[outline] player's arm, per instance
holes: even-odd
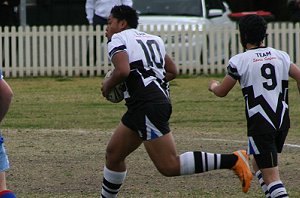
[[[300,70],[296,65],[292,63],[290,67],[289,74],[291,77],[297,81],[297,85],[299,93],[300,93]]]
[[[123,5],[127,5],[131,7],[132,7],[133,3],[133,1],[131,0],[123,0],[121,1]]]
[[[6,82],[5,80],[1,79],[0,82],[0,122],[2,121],[8,110],[13,96],[13,93],[10,87]]]
[[[225,97],[234,86],[235,85],[237,80],[236,80],[229,75],[226,75],[221,84],[220,82],[215,80],[211,80],[209,84],[209,91],[213,92],[216,96],[221,97]]]
[[[85,9],[86,13],[86,17],[89,23],[89,24],[93,24],[93,20],[95,3],[94,0],[86,0]]]
[[[165,57],[165,66],[166,74],[165,79],[168,81],[170,81],[176,78],[177,74],[178,74],[176,65],[175,64],[173,60],[166,54]]]
[[[104,97],[106,97],[113,87],[122,82],[127,78],[130,72],[130,69],[128,55],[126,51],[120,51],[113,55],[112,59],[111,60],[115,68],[112,73],[111,77],[104,80],[103,82],[102,89],[102,93]]]

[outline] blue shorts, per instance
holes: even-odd
[[[8,158],[5,147],[4,146],[4,139],[1,135],[0,133],[0,172],[2,172],[8,169],[9,169],[9,163]]]

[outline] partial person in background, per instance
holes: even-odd
[[[86,13],[86,17],[88,21],[89,24],[94,26],[94,28],[98,25],[100,25],[102,31],[105,24],[106,25],[107,25],[107,21],[111,10],[115,5],[126,5],[132,7],[133,3],[132,0],[86,0],[86,7],[85,5]],[[93,40],[93,53],[94,63],[95,65],[97,62],[97,52],[96,37],[94,37]],[[91,62],[90,59],[90,50],[88,50],[87,53],[87,63],[89,66]],[[104,36],[100,36],[100,41],[103,42],[104,40]]]
[[[100,24],[103,29],[103,26],[107,24],[107,20],[109,16],[111,9],[116,5],[127,5],[131,7],[133,4],[132,0],[86,0],[86,11],[87,19],[90,25],[91,24],[95,26]]]
[[[293,0],[288,3],[289,16],[289,20],[293,22],[300,22],[300,0]]]
[[[248,150],[248,154],[253,156],[252,164],[257,178],[267,198],[287,198],[288,194],[284,185],[280,178],[278,163],[278,154],[282,152],[283,146],[290,127],[290,122],[288,100],[288,91],[289,77],[295,79],[300,93],[300,70],[295,64],[291,62],[290,56],[285,52],[269,47],[264,46],[263,42],[266,37],[267,23],[262,17],[255,15],[249,15],[241,18],[239,23],[240,39],[242,45],[246,51],[232,57],[229,61],[227,69],[228,72],[221,83],[213,79],[209,85],[209,90],[213,92],[216,96],[225,97],[235,85],[237,81],[239,81],[245,101],[245,110],[247,122]]]
[[[9,169],[9,163],[7,154],[4,145],[4,139],[0,131],[0,198],[14,198],[16,197],[14,193],[10,190],[7,189],[6,180],[6,175],[5,171]],[[2,71],[0,68],[0,124],[8,111],[10,104],[12,100],[13,94],[12,90],[5,80],[3,78]]]
[[[20,3],[20,0],[0,0],[0,32],[6,26],[10,27],[13,26],[18,26],[19,24],[19,18],[17,13],[16,10]],[[11,38],[9,38],[9,50],[5,52],[8,53],[9,53],[9,59],[6,61],[8,65],[12,62],[11,59]],[[4,57],[4,38],[2,38],[2,46],[0,46],[2,48],[1,52],[3,57]],[[1,61],[3,68],[5,65],[5,61],[3,58]]]
[[[17,13],[15,10],[18,5],[19,7],[20,1],[21,0],[0,0],[0,25],[1,27],[8,26],[15,26],[19,25],[19,21]]]

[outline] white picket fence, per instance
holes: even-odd
[[[92,26],[48,26],[30,27],[10,27],[12,28],[5,27],[0,33],[0,61],[4,75],[8,77],[47,76],[100,76],[107,72],[112,66],[107,56],[107,48],[105,34],[98,26],[95,30]],[[221,74],[225,72],[228,61],[231,55],[237,54],[243,50],[240,45],[238,31],[236,27],[214,28],[209,30],[195,31],[198,27],[184,26],[177,26],[173,27],[169,26],[159,27],[139,26],[141,30],[161,36],[164,40],[166,44],[166,50],[172,57],[177,65],[181,74]],[[298,65],[300,65],[300,30],[299,23],[295,24],[289,23],[270,23],[268,26],[268,36],[266,40],[266,45],[283,50],[289,53],[292,60]]]

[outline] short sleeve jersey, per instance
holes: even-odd
[[[269,47],[262,47],[249,50],[232,57],[229,61],[228,71],[228,75],[239,81],[245,101],[245,110],[247,121],[248,135],[254,135],[275,132],[279,130],[286,130],[290,127],[290,123],[288,107],[288,81],[291,62],[289,55],[282,51]]]
[[[114,34],[108,44],[108,52],[110,59],[117,53],[121,51],[126,51],[129,57],[130,73],[125,82],[125,89],[124,94],[127,107],[133,107],[138,106],[144,102],[163,103],[169,103],[169,87],[168,82],[165,81],[165,60],[164,58],[166,54],[164,43],[160,37],[142,32],[135,29],[128,29],[121,32]]]

